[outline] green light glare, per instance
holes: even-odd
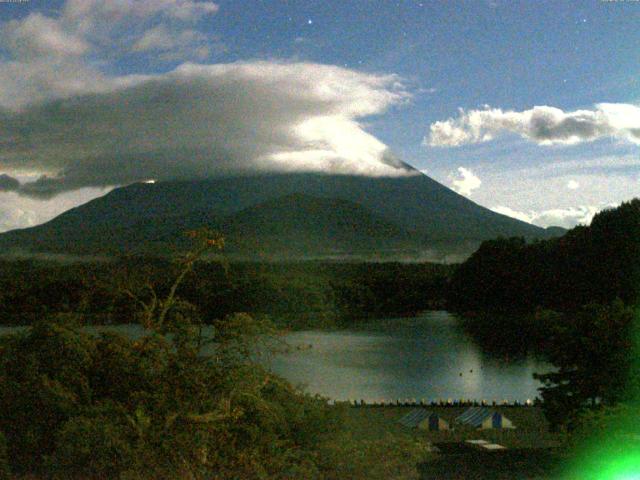
[[[638,451],[638,447],[627,443],[628,444],[619,444],[617,449],[594,449],[590,455],[584,455],[575,467],[571,469],[571,473],[563,478],[574,480],[640,480],[640,451]]]
[[[622,458],[614,459],[599,476],[594,477],[594,479],[609,480],[640,480],[640,457],[634,455],[627,458]]]
[[[582,441],[573,462],[568,465],[567,473],[562,480],[640,480],[640,309],[637,308],[634,322],[631,332],[631,338],[633,342],[633,354],[627,387],[627,394],[622,404],[610,409],[600,418],[600,422],[593,425],[593,431]]]

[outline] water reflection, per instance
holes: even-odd
[[[368,331],[330,332],[311,331],[292,333],[287,339],[292,346],[312,345],[312,347],[277,356],[270,361],[270,368],[295,383],[303,385],[308,392],[321,394],[336,399],[360,399],[371,400],[405,398],[448,399],[469,398],[473,399],[522,400],[536,397],[539,384],[532,377],[533,372],[548,371],[548,365],[531,357],[508,362],[483,355],[478,346],[460,329],[456,318],[446,312],[427,312],[419,317],[371,324]]]
[[[532,378],[532,373],[548,371],[549,365],[532,357],[523,358],[506,361],[484,354],[473,340],[459,327],[457,319],[448,312],[426,312],[419,317],[378,321],[365,326],[358,331],[325,332],[315,331],[296,332],[289,335],[286,341],[293,347],[292,352],[264,360],[269,367],[295,384],[302,385],[307,391],[336,399],[392,400],[410,398],[423,399],[452,399],[523,400],[536,397],[539,383]],[[106,330],[113,330],[133,338],[143,335],[144,331],[139,325],[119,325],[115,326],[87,327],[88,331],[95,333]],[[22,327],[0,327],[0,335],[18,331]]]

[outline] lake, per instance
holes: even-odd
[[[507,361],[484,354],[478,345],[461,329],[455,316],[444,311],[430,311],[417,317],[374,322],[361,331],[307,331],[291,333],[288,337],[289,344],[302,348],[286,355],[277,356],[269,363],[272,369],[294,383],[303,385],[308,392],[317,393],[338,400],[354,399],[370,401],[412,398],[421,399],[461,399],[522,401],[535,398],[540,384],[531,376],[535,372],[550,371],[550,365],[533,357]]]
[[[411,398],[433,400],[461,399],[522,401],[536,397],[539,383],[532,378],[532,373],[550,371],[549,365],[533,357],[505,361],[483,353],[479,346],[462,330],[456,317],[446,311],[430,311],[415,317],[374,321],[354,331],[306,331],[290,333],[286,338],[292,350],[286,354],[279,354],[265,361],[270,369],[313,394],[319,394],[336,400],[361,399],[368,401],[391,400]],[[143,333],[141,328],[132,324],[112,327],[91,327],[90,330],[111,329],[135,337]],[[0,334],[15,331],[15,327],[0,327]]]

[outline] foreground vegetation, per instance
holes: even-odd
[[[131,319],[143,324],[146,334],[134,340],[112,332],[89,336],[81,327],[79,315],[61,313],[45,316],[24,331],[1,338],[0,347],[0,478],[19,476],[60,479],[269,479],[417,478],[416,464],[426,455],[425,445],[390,436],[374,441],[352,437],[344,428],[345,407],[329,406],[325,399],[303,394],[282,379],[266,371],[251,358],[257,347],[278,348],[277,333],[270,323],[244,314],[229,315],[212,323],[214,333],[209,339],[203,336],[198,308],[177,296],[179,286],[191,275],[196,259],[204,250],[221,246],[220,237],[196,236],[199,246],[181,260],[179,273],[165,295],[159,295],[152,284],[129,284],[126,293],[138,307]],[[207,345],[212,353],[204,355],[202,348]],[[378,461],[384,452],[385,462]]]

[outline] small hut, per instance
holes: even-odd
[[[418,408],[412,410],[404,416],[398,421],[402,425],[411,428],[417,428],[423,430],[435,431],[444,430],[449,430],[449,423],[436,414],[425,409]]]
[[[483,407],[471,407],[464,412],[463,414],[456,418],[456,422],[466,426],[478,429],[511,429],[515,428],[512,422],[500,413]]]

